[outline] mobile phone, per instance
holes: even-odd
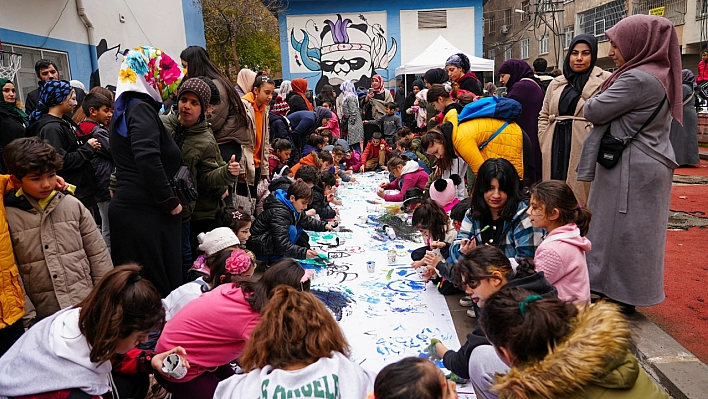
[[[373,88],[369,88],[368,91],[369,93],[373,93],[374,91],[374,89]]]

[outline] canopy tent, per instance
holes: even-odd
[[[408,74],[422,75],[431,68],[444,68],[447,58],[453,54],[462,52],[454,46],[442,36],[439,36],[426,50],[414,59],[395,69],[396,76]],[[470,71],[494,71],[494,61],[466,54],[470,61],[471,66]]]

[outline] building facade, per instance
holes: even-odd
[[[96,0],[69,0],[65,2],[52,0],[30,0],[26,1],[6,1],[0,14],[0,38],[3,50],[22,54],[21,68],[15,78],[20,93],[19,98],[24,99],[27,93],[38,87],[33,64],[41,58],[52,59],[58,66],[61,79],[81,81],[86,87],[116,85],[123,51],[139,46],[148,45],[158,47],[176,59],[184,48],[189,45],[206,46],[203,22],[200,9],[190,0],[125,0],[120,2]]]

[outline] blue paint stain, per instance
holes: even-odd
[[[310,292],[323,302],[326,307],[330,310],[337,321],[341,321],[343,315],[347,315],[351,314],[351,305],[355,302],[350,293],[339,288],[331,287],[320,287],[316,288],[311,288]]]
[[[405,276],[409,273],[405,270],[400,270],[397,274],[400,276]]]

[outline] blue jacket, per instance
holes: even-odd
[[[430,171],[427,165],[414,153],[410,151],[406,151],[401,154],[403,154],[407,156],[412,160],[416,161],[419,165],[428,174],[430,174]]]
[[[312,111],[297,111],[287,116],[289,121],[293,136],[299,138],[296,141],[307,139],[309,134],[316,129],[316,114]]]

